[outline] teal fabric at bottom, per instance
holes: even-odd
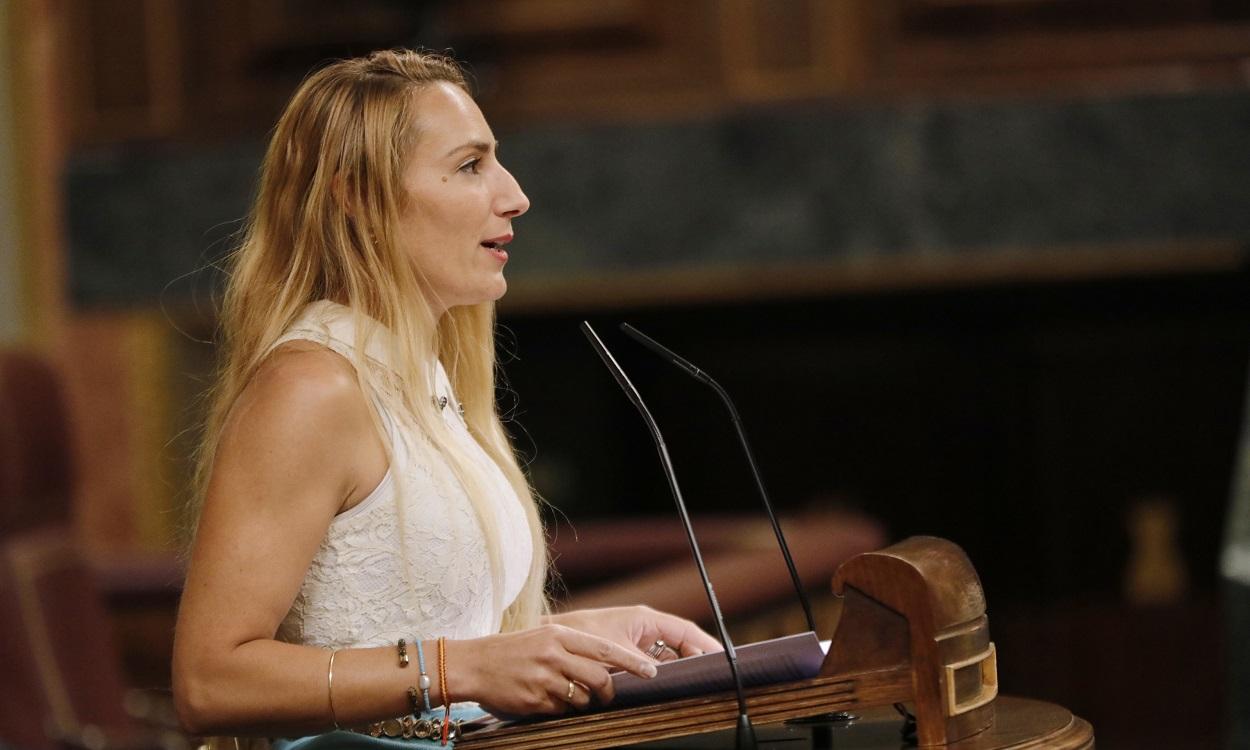
[[[338,730],[322,734],[296,738],[274,738],[271,743],[272,750],[384,750],[388,748],[392,750],[414,750],[418,748],[454,748],[454,741],[450,740],[446,746],[441,745],[441,739],[410,739],[379,737],[343,730]],[[486,715],[486,712],[476,705],[452,706],[452,719],[468,722]],[[442,718],[443,713],[437,710],[425,715],[426,718]]]

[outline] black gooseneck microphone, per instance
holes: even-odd
[[[773,508],[756,461],[746,436],[745,430],[737,410],[725,389],[705,372],[674,352],[627,323],[622,323],[619,328],[626,334],[715,391],[727,408],[748,461],[760,495],[805,614],[809,629],[815,632],[816,628],[809,600],[804,591],[787,543]]]
[[[687,535],[688,541],[712,609],[716,626],[734,682],[739,710],[736,745],[739,750],[754,750],[757,746],[753,727],[749,717],[738,666],[736,653],[706,569],[664,440],[657,424],[636,389],[588,322],[583,321],[580,328],[628,398],[638,410],[652,435],[680,517]]]

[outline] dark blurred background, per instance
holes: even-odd
[[[689,503],[701,514],[757,514],[749,474],[714,398],[614,332],[626,320],[715,374],[737,399],[779,509],[789,514],[834,508],[875,519],[889,539],[936,533],[964,546],[984,581],[1004,691],[1058,701],[1093,722],[1101,747],[1216,747],[1223,725],[1224,646],[1218,569],[1250,350],[1250,8],[1246,0],[356,0],[14,0],[1,6],[0,153],[0,342],[37,349],[55,363],[68,399],[79,483],[70,510],[77,536],[101,571],[159,570],[179,541],[179,510],[211,365],[217,266],[247,210],[266,134],[296,83],[320,61],[397,45],[449,49],[471,69],[480,102],[534,208],[515,225],[508,296],[500,306],[501,356],[511,389],[500,395],[538,490],[571,521],[669,516],[670,498],[645,429],[575,328],[588,318],[604,333],[665,428]],[[121,586],[110,601],[131,685],[158,686],[166,679],[173,598]]]

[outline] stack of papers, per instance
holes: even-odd
[[[732,690],[734,685],[727,659],[723,651],[678,659],[657,665],[657,675],[649,680],[626,672],[613,673],[616,696],[607,709]],[[735,647],[738,671],[744,688],[806,679],[817,676],[829,645],[820,642],[814,632],[807,632]]]

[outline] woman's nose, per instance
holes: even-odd
[[[530,202],[511,173],[503,169],[504,178],[498,205],[498,215],[514,218],[523,214],[530,208]]]

